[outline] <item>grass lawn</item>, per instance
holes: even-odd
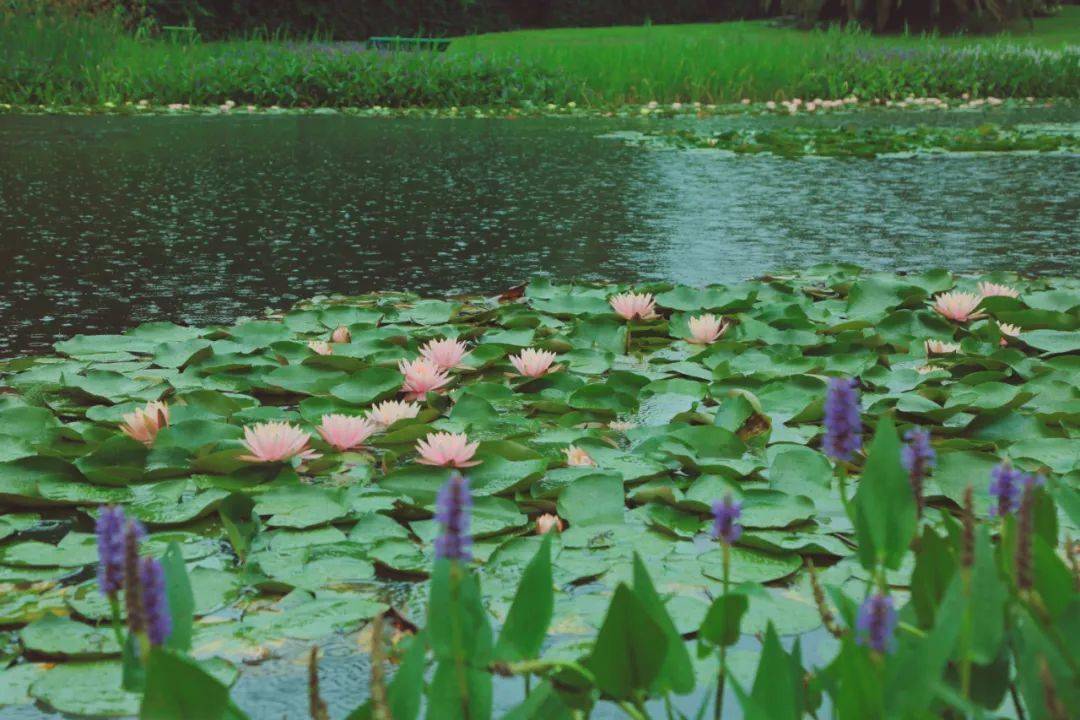
[[[458,38],[451,46],[451,52],[518,58],[569,78],[588,102],[632,102],[684,100],[725,101],[797,93],[809,70],[819,68],[826,73],[843,51],[916,51],[947,47],[1015,45],[1057,50],[1080,44],[1080,7],[1068,6],[1056,17],[1035,20],[1034,30],[1025,21],[1007,33],[991,36],[872,36],[867,33],[841,30],[813,31],[774,27],[768,21],[516,31]]]

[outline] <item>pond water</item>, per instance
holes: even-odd
[[[597,137],[616,129],[656,127],[657,121],[559,119],[483,120],[393,120],[287,115],[218,117],[0,117],[0,357],[29,353],[78,332],[115,332],[151,319],[203,324],[229,321],[321,293],[405,289],[428,293],[497,291],[542,272],[560,278],[669,280],[697,284],[738,280],[786,267],[839,259],[886,270],[946,266],[956,271],[1010,269],[1036,273],[1071,273],[1080,258],[1076,228],[1080,223],[1080,157],[1015,155],[846,161],[722,156],[713,152],[648,151]],[[809,119],[813,123],[863,122],[886,123],[1075,120],[1080,110],[1060,109],[1019,115],[884,113]],[[762,122],[789,124],[803,119],[771,118]]]

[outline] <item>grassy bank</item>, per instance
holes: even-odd
[[[134,38],[100,22],[13,17],[0,20],[0,103],[15,105],[96,105],[127,102],[217,104],[227,101],[288,107],[346,106],[439,107],[474,105],[519,106],[574,102],[593,107],[657,101],[719,103],[754,99],[929,96],[1074,97],[1080,94],[1080,46],[1068,42],[1080,33],[1080,8],[1068,7],[1060,17],[1036,21],[1034,29],[991,38],[881,37],[842,31],[805,32],[772,27],[760,22],[515,32],[456,39],[445,54],[384,54],[359,51],[356,46],[257,40],[199,43]]]

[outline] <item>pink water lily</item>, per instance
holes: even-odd
[[[626,320],[641,319],[650,319],[656,317],[655,308],[655,301],[652,295],[648,293],[640,294],[629,292],[614,295],[609,299],[609,303],[615,312]]]
[[[331,335],[331,342],[342,344],[351,342],[351,333],[346,326],[343,325],[336,328]]]
[[[714,342],[726,332],[729,326],[727,322],[710,313],[699,316],[689,318],[688,325],[691,334],[687,341],[694,344],[710,344]]]
[[[938,340],[925,340],[925,347],[927,355],[934,354],[940,355],[943,354],[953,354],[959,352],[961,346],[956,343],[950,343]]]
[[[1018,290],[1007,285],[988,282],[979,282],[977,287],[979,295],[984,298],[999,296],[1017,298],[1020,294]]]
[[[452,339],[430,340],[420,351],[421,356],[440,369],[448,370],[458,367],[467,352],[467,347],[462,341]]]
[[[983,298],[977,294],[955,291],[940,294],[935,298],[933,309],[946,318],[959,322],[964,322],[982,316],[975,312]]]
[[[378,426],[383,429],[387,428],[402,419],[409,419],[417,417],[421,406],[414,402],[388,400],[373,406],[368,413],[368,418]]]
[[[537,534],[542,535],[552,532],[561,533],[564,528],[564,522],[558,515],[547,513],[537,516],[536,523],[536,530]]]
[[[552,367],[552,363],[556,357],[555,352],[526,348],[518,355],[510,356],[509,360],[521,376],[537,378],[549,372],[554,372],[559,366]]]
[[[334,448],[342,452],[361,447],[365,440],[378,431],[378,426],[369,418],[340,414],[329,414],[323,416],[320,426],[316,429],[325,441]]]
[[[321,456],[307,446],[312,436],[286,421],[270,421],[244,427],[244,446],[250,451],[251,455],[239,456],[242,460],[261,463],[282,462],[295,458],[306,460],[317,458]]]
[[[584,449],[573,446],[569,446],[563,450],[566,457],[566,462],[567,466],[576,467],[596,466],[596,462]]]
[[[310,340],[307,344],[310,349],[317,354],[322,355],[331,355],[333,352],[333,348],[331,344],[322,340]]]
[[[1023,329],[1017,325],[998,322],[997,325],[1002,336],[999,342],[1000,346],[1007,346],[1008,342],[1007,338],[1018,338]]]
[[[449,383],[450,379],[446,371],[439,369],[436,365],[424,358],[420,358],[410,362],[402,359],[399,363],[399,370],[404,376],[402,389],[407,393],[407,399],[423,399],[428,392],[435,391]]]
[[[445,467],[463,468],[478,465],[480,461],[470,461],[478,448],[479,442],[469,443],[467,436],[463,433],[454,433],[441,432],[428,434],[425,439],[418,441],[416,449],[420,456],[418,462],[422,464]]]
[[[122,415],[123,422],[119,428],[131,438],[148,446],[152,445],[161,428],[169,425],[169,408],[164,402],[158,401],[148,402],[144,408],[138,408],[133,412]]]

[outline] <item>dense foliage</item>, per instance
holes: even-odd
[[[282,314],[215,328],[148,323],[118,336],[78,336],[56,344],[57,355],[5,361],[0,396],[0,625],[8,627],[0,703],[40,702],[67,713],[153,716],[242,717],[226,691],[245,659],[263,658],[285,637],[312,643],[383,618],[403,632],[397,674],[387,683],[381,658],[398,654],[374,634],[373,704],[353,717],[414,718],[426,692],[433,717],[487,717],[496,675],[542,677],[514,718],[552,718],[613,701],[634,718],[665,711],[648,699],[700,690],[704,707],[721,673],[748,717],[797,718],[815,709],[844,718],[973,715],[1017,705],[1032,719],[1076,717],[1079,603],[1075,540],[1080,524],[1080,286],[1075,279],[957,278],[941,270],[901,276],[822,266],[727,287],[643,286],[653,297],[613,296],[625,287],[536,281],[498,297],[427,300],[405,293],[315,299]],[[121,564],[110,504],[147,526],[130,557],[147,566],[135,631],[127,638],[108,627],[126,614],[107,566],[92,579],[97,558]],[[417,396],[414,413],[389,419],[383,401]],[[462,341],[469,353],[458,358],[453,344],[429,345],[439,337]],[[451,446],[435,433],[463,433],[470,443]],[[415,360],[420,353],[446,364],[438,373]],[[163,592],[172,616],[168,629],[162,619]]]
[[[249,33],[255,31],[307,35],[314,33],[343,40],[361,40],[380,35],[417,35],[450,36],[524,28],[624,25],[640,25],[644,23],[711,22],[741,18],[763,17],[765,9],[758,0],[539,0],[533,3],[509,0],[45,0],[58,9],[98,14],[119,13],[130,21],[147,20],[159,26],[191,25],[207,38]]]
[[[936,96],[1075,97],[1080,90],[1080,50],[1073,46],[1043,48],[1002,39],[949,42],[930,37],[883,40],[852,31],[802,32],[765,27],[760,24],[668,27],[510,34],[455,41],[447,53],[381,53],[347,45],[246,41],[209,43],[136,38],[101,20],[11,15],[0,18],[0,103],[15,105],[93,105],[131,103],[217,105],[228,102],[285,107],[450,107],[454,106],[541,107],[551,103],[606,107],[655,101],[716,103],[791,98],[846,98],[853,94],[862,99]]]

